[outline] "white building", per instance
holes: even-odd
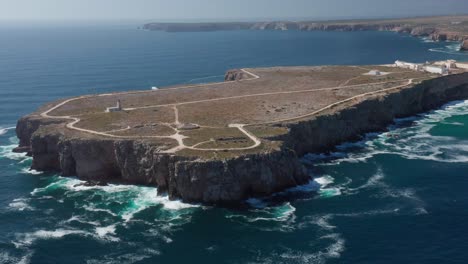
[[[382,73],[378,70],[371,70],[371,71],[367,73],[367,75],[378,76],[382,75]]]
[[[457,64],[456,60],[448,60],[444,61],[438,61],[432,64],[440,66],[444,66],[448,69],[450,70],[451,69],[455,69],[457,68]]]
[[[449,72],[448,68],[444,65],[441,66],[437,65],[426,65],[424,70],[430,73],[441,74],[441,75],[448,74]]]
[[[418,71],[423,69],[421,64],[406,62],[398,60],[395,62],[395,66],[401,68],[409,69]]]
[[[445,66],[449,69],[453,69],[457,68],[456,60],[447,60],[445,65],[447,65]]]
[[[116,106],[114,107],[110,107],[106,108],[106,112],[115,112],[122,111],[121,102],[122,101],[118,100]]]

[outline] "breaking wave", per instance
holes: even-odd
[[[12,126],[10,127],[0,127],[0,136],[2,136],[8,133],[8,131],[15,129],[17,127]]]
[[[16,198],[18,199],[14,199],[10,204],[9,202],[9,207],[14,210],[21,211],[30,211],[35,209],[29,204],[29,199],[25,198]]]
[[[57,176],[53,178],[51,183],[44,187],[35,189],[31,192],[31,196],[48,195],[56,193],[62,194],[66,198],[75,198],[82,199],[81,208],[91,212],[103,212],[114,216],[118,216],[122,219],[127,222],[133,219],[136,214],[152,207],[159,207],[168,212],[172,217],[177,218],[182,212],[200,207],[199,205],[188,204],[175,200],[171,200],[166,196],[158,196],[156,188],[130,185],[118,185],[110,184],[106,186],[84,186],[85,182],[77,179],[61,177]],[[99,197],[100,203],[92,201],[95,197]]]
[[[294,213],[297,209],[288,202],[278,205],[268,205],[264,202],[260,200],[256,199],[249,199],[248,202],[250,204],[254,207],[246,211],[237,212],[231,211],[228,212],[225,217],[236,221],[241,221],[245,223],[266,222],[288,222],[294,218]]]
[[[17,234],[17,238],[18,240],[14,243],[17,248],[18,248],[30,245],[34,243],[34,242],[38,240],[51,239],[59,239],[65,236],[72,235],[87,235],[88,233],[84,231],[80,230],[74,230],[59,229],[55,230],[39,230],[34,232]]]
[[[461,44],[462,43],[454,42],[446,42],[451,44],[442,47],[429,49],[429,51],[433,52],[437,52],[442,53],[454,55],[461,55],[468,56],[468,53],[461,51],[460,52]]]
[[[10,144],[12,145],[0,146],[0,158],[4,158],[17,161],[23,161],[29,159],[31,159],[25,155],[27,154],[25,153],[17,153],[13,152],[13,149],[17,147],[17,144]]]
[[[466,125],[459,122],[451,122],[446,119],[458,116],[468,114],[468,100],[466,101],[460,101],[448,104],[437,110],[424,114],[408,118],[396,119],[394,124],[388,127],[389,131],[381,134],[371,133],[367,134],[362,141],[345,143],[337,147],[335,152],[316,154],[309,154],[303,157],[304,164],[315,164],[320,163],[324,165],[334,165],[344,162],[356,163],[359,162],[365,162],[369,159],[377,155],[384,154],[389,154],[398,155],[408,159],[415,159],[451,163],[459,163],[468,162],[468,139],[461,139],[456,137],[435,135],[431,132],[440,124],[449,125],[460,127]]]

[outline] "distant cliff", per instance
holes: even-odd
[[[468,38],[468,16],[456,16],[454,17],[434,17],[407,19],[385,20],[363,20],[359,21],[355,20],[343,21],[317,22],[301,21],[303,22],[279,21],[268,22],[210,23],[150,23],[143,26],[144,30],[174,32],[197,32],[210,31],[233,30],[290,30],[313,31],[390,31],[409,34],[419,37],[428,37],[436,41],[462,41]]]
[[[252,23],[233,22],[235,23],[151,23],[143,25],[143,29],[155,31],[178,32],[197,32],[210,31],[233,30],[244,30],[252,28]]]

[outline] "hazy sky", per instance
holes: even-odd
[[[0,0],[0,19],[27,20],[115,20],[120,19],[157,20],[214,20],[218,19],[233,20],[296,18],[312,18],[389,17],[424,15],[453,14],[468,11],[468,0]]]

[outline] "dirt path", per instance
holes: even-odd
[[[350,101],[359,98],[379,93],[397,89],[410,85],[414,79],[409,79],[407,84],[362,94],[334,103],[311,113],[291,118],[276,120],[268,122],[251,124],[229,124],[227,127],[236,128],[253,142],[251,146],[239,148],[228,148],[224,149],[214,148],[207,149],[197,147],[203,144],[211,141],[200,142],[192,146],[188,146],[184,144],[184,139],[187,138],[177,127],[180,125],[179,114],[177,106],[182,105],[243,98],[250,97],[285,94],[304,93],[319,91],[343,89],[352,87],[363,86],[362,84],[357,85],[341,86],[334,87],[284,92],[277,92],[254,94],[202,100],[184,102],[173,104],[158,105],[132,108],[126,108],[123,110],[130,111],[140,109],[171,106],[174,110],[174,121],[175,129],[173,126],[175,133],[169,136],[118,136],[109,133],[128,129],[130,128],[105,132],[101,132],[77,127],[75,125],[80,122],[80,118],[69,116],[54,116],[49,113],[68,103],[76,100],[88,98],[93,96],[82,96],[66,100],[40,114],[43,118],[62,119],[68,119],[73,121],[66,124],[67,128],[78,131],[106,137],[130,139],[152,138],[171,139],[177,142],[178,146],[162,152],[167,153],[174,153],[183,149],[187,149],[203,151],[221,151],[248,150],[258,147],[261,143],[260,139],[248,131],[245,127],[247,126],[285,122],[300,119],[314,115],[336,106]],[[214,83],[210,84],[205,84],[171,88],[167,89],[180,89],[203,86],[221,84],[219,83]],[[260,77],[244,69],[241,70],[253,77],[241,80],[243,81],[259,79]],[[370,83],[365,85],[385,84],[397,81]],[[144,92],[148,91],[121,93],[119,94],[130,94]],[[115,94],[103,94],[97,96],[103,96],[116,95]],[[229,82],[221,82],[224,84]]]

